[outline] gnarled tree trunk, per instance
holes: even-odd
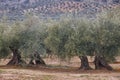
[[[9,65],[22,65],[20,64],[25,63],[26,65],[25,60],[24,62],[21,58],[20,52],[18,51],[19,50],[12,47],[9,47],[13,54],[13,56],[11,60],[6,64]]]
[[[46,65],[44,61],[41,57],[38,52],[36,52],[34,53],[35,61],[36,65]]]
[[[52,58],[52,54],[51,53],[52,51],[51,50],[47,48],[46,51],[47,55],[48,53],[48,58]]]
[[[33,59],[31,59],[29,63],[30,65],[34,65]]]
[[[32,54],[29,55],[30,59],[30,60],[28,64],[31,65],[35,65],[34,60],[34,55]]]
[[[85,70],[91,70],[92,69],[89,65],[89,64],[87,56],[79,56],[80,60],[81,60],[81,64],[80,69]]]
[[[96,69],[102,69],[113,70],[113,69],[107,62],[103,56],[96,55],[94,60],[95,68]]]

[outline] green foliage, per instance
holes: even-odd
[[[57,23],[51,27],[49,28],[48,29],[48,33],[49,33],[47,38],[45,40],[46,45],[49,49],[50,47],[50,51],[51,49],[52,51],[55,55],[58,55],[58,57],[65,58],[67,56],[66,53],[65,45],[68,39],[69,35],[71,35],[71,34],[73,30],[73,29],[69,21],[68,22],[66,21],[63,22],[62,20],[61,22]]]
[[[76,55],[80,56],[81,55],[89,55],[94,52],[92,52],[92,51],[94,47],[93,47],[91,34],[92,30],[91,32],[91,26],[88,20],[82,19],[78,21],[78,20],[74,21],[78,23],[73,24],[76,25],[74,27],[74,31],[72,35],[70,36],[68,41],[66,45],[66,51],[67,49],[70,54],[71,52]]]
[[[6,29],[10,29],[9,28],[6,24],[7,23],[0,23],[0,58],[6,57],[9,53],[9,49],[6,47],[8,47],[7,43],[8,45],[8,41],[6,37],[7,37],[9,31]]]
[[[38,16],[31,15],[27,15],[27,18],[22,21],[18,21],[14,22],[11,24],[3,22],[0,23],[0,57],[4,57],[10,54],[9,46],[11,46],[20,50],[23,55],[23,56],[27,56],[30,54],[34,53],[34,51],[38,51],[41,55],[42,54],[46,53],[46,49],[48,49],[52,51],[52,54],[56,55],[61,58],[63,59],[66,58],[70,58],[73,56],[78,55],[76,56],[88,55],[93,56],[94,54],[98,55],[102,55],[106,57],[109,61],[109,59],[114,59],[114,57],[118,55],[120,47],[120,11],[118,10],[112,10],[110,11],[105,12],[107,13],[102,13],[98,15],[96,19],[92,20],[83,18],[79,19],[79,18],[68,17],[63,19],[63,18],[59,20],[50,20],[52,19],[46,20],[42,20],[37,17]]]
[[[1,29],[0,37],[1,35],[0,40],[0,56],[3,56],[4,57],[9,55],[10,54],[9,50],[10,52],[9,48],[10,46],[16,49],[19,49],[23,56],[26,57],[27,57],[35,51],[37,51],[41,54],[45,53],[46,52],[46,48],[44,44],[44,40],[43,42],[44,39],[47,35],[46,29],[46,25],[43,24],[45,24],[44,21],[41,25],[42,19],[40,23],[40,19],[37,19],[39,18],[32,16],[34,17],[30,18],[29,17],[22,21],[13,22],[12,24],[8,24],[6,25],[11,27],[7,28],[6,29],[5,26],[0,27],[1,28],[0,31]],[[2,30],[2,28],[5,28],[5,29]]]
[[[100,15],[98,19],[97,18],[94,25],[96,26],[94,29],[94,34],[95,34],[93,38],[94,38],[95,48],[95,50],[96,54],[105,56],[108,60],[114,60],[114,57],[118,55],[119,51],[120,43],[119,39],[120,41],[120,22],[118,21],[120,17],[115,15],[119,15],[120,13],[120,12],[116,12],[118,13],[112,11],[108,11],[107,13],[103,15],[103,14]]]
[[[47,34],[46,30],[46,26],[42,24],[44,23],[44,22],[41,24],[40,24],[42,21],[42,19],[40,23],[40,18],[39,20],[38,18],[33,16],[32,18],[30,17],[29,19],[29,17],[25,19],[25,20],[20,23],[17,23],[16,26],[18,28],[15,28],[17,32],[15,32],[16,36],[15,34],[14,40],[17,40],[15,41],[11,40],[13,41],[12,45],[13,43],[17,46],[18,44],[20,51],[24,54],[22,55],[28,57],[29,55],[35,53],[33,52],[37,51],[41,54],[45,53],[46,52],[46,48],[44,42],[44,38],[46,38]],[[17,44],[14,42],[18,41]],[[19,24],[19,29],[18,27]]]
[[[98,55],[103,55],[106,59],[110,60],[111,59],[113,60],[115,56],[117,56],[119,52],[120,42],[120,26],[119,17],[120,12],[117,11],[117,13],[112,11],[107,11],[109,12],[99,14],[98,18],[94,19],[96,20],[91,21],[83,18],[84,19],[77,19],[79,18],[74,19],[74,18],[65,19],[54,25],[48,29],[49,36],[48,34],[48,36],[45,40],[46,45],[51,49],[54,53],[62,58],[69,57],[69,58],[75,55],[79,56],[84,55],[91,55],[89,56]],[[117,14],[118,16],[116,16]]]

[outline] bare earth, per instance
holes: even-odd
[[[20,68],[22,67],[4,66],[0,66],[0,80],[120,80],[120,64],[118,63],[110,64],[116,71],[99,70],[94,70],[86,71],[78,70],[79,65],[80,67],[80,62],[76,62],[79,61],[77,58],[73,58],[69,64],[65,62],[61,62],[61,64],[59,60],[49,59],[45,59],[45,61],[48,65],[47,67],[39,66],[28,67]],[[0,65],[2,65],[8,62],[1,61]],[[93,69],[94,67],[92,63],[91,62],[90,64]],[[93,59],[89,60],[89,61],[93,61],[91,60]]]

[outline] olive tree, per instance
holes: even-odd
[[[45,43],[48,48],[52,51],[54,55],[56,55],[60,58],[64,59],[64,58],[68,57],[65,47],[65,45],[68,39],[69,35],[71,35],[71,34],[73,30],[73,29],[70,22],[69,21],[65,21],[61,20],[60,22],[54,22],[53,26],[52,24],[51,27],[48,28],[48,33],[49,33],[46,39],[45,38]]]
[[[12,27],[11,28],[12,25],[4,21],[5,22],[1,22],[0,29],[0,51],[1,55],[0,53],[1,58],[3,58],[9,55],[11,52],[12,50],[13,55],[12,59],[8,62],[8,66],[10,64],[15,64],[16,65],[22,63],[20,62],[24,62],[21,58],[20,54],[19,56],[18,46],[19,48],[19,43],[17,39],[20,39],[16,36],[15,38],[15,34],[13,35],[12,33],[11,35]]]
[[[87,55],[92,55],[92,54],[94,50],[94,49],[91,36],[92,30],[91,25],[89,21],[85,19],[78,19],[80,20],[75,20],[74,29],[74,31],[72,35],[70,35],[68,41],[65,46],[66,49],[69,54],[67,55],[71,54],[75,54],[73,55],[79,56],[80,60],[81,60],[81,64],[80,69],[85,70],[93,69],[89,66],[88,58],[87,60]]]
[[[20,21],[16,22],[16,21],[9,25],[11,27],[7,28],[7,31],[1,31],[1,34],[0,35],[2,36],[0,40],[1,45],[0,46],[1,47],[0,51],[7,56],[8,55],[12,52],[13,56],[11,60],[8,63],[8,65],[18,65],[22,63],[25,63],[26,65],[25,61],[22,60],[21,55],[22,54],[23,56],[27,56],[31,54],[32,54],[35,59],[36,64],[44,64],[45,66],[45,62],[41,59],[40,54],[45,52],[45,47],[43,41],[43,40],[47,34],[46,33],[46,29],[45,25],[41,24],[43,22],[41,21],[40,23],[40,19],[32,17],[33,18],[28,18],[22,21]],[[4,56],[2,54],[0,55]],[[5,27],[4,25],[3,28]],[[2,34],[4,33],[5,35]],[[5,52],[6,51],[8,52]]]
[[[42,59],[40,55],[44,55],[45,52],[46,54],[46,47],[44,43],[44,39],[46,38],[47,34],[46,29],[46,25],[44,25],[45,23],[44,24],[40,22],[39,23],[39,19],[38,22],[34,21],[36,22],[31,25],[24,31],[23,32],[21,35],[25,35],[21,37],[26,40],[24,40],[24,45],[21,46],[21,50],[25,53],[29,53],[24,55],[28,55],[26,56],[30,55],[28,56],[32,58],[31,59],[29,63],[29,64],[33,64],[33,61],[35,58],[35,63],[34,64],[40,64],[45,65],[45,63]]]
[[[46,52],[46,48],[44,44],[44,39],[46,36],[47,35],[46,30],[46,25],[44,25],[45,23],[37,17],[31,17],[33,18],[29,17],[31,18],[26,19],[22,22],[23,26],[23,27],[22,31],[17,35],[21,38],[19,40],[21,41],[21,45],[19,49],[23,52],[23,56],[30,57],[31,59],[29,63],[30,64],[45,65],[45,62],[42,60],[41,55],[42,55]],[[35,60],[35,63],[32,61]],[[18,30],[20,30],[19,28]]]
[[[94,64],[95,62],[95,67],[96,69],[107,68],[108,70],[112,70],[112,67],[109,66],[107,62],[107,60],[113,60],[115,57],[116,55],[117,57],[119,49],[120,45],[119,47],[120,34],[119,29],[120,31],[120,25],[118,21],[119,20],[119,16],[116,17],[116,15],[120,14],[118,13],[115,14],[115,12],[113,13],[109,12],[111,13],[107,14],[109,13],[105,14],[105,16],[100,15],[98,19],[98,21],[94,22],[97,24],[93,24],[96,26],[94,32],[95,36],[94,34],[95,51],[95,59]]]
[[[89,31],[90,27],[88,23],[83,20],[77,19],[65,19],[63,20],[49,28],[48,31],[48,36],[45,40],[46,45],[51,49],[54,54],[63,59],[66,58],[70,58],[74,56],[79,56],[79,57],[81,61],[81,65],[80,69],[91,69],[88,63],[87,55],[89,54],[92,53],[92,48],[91,46],[92,44],[90,40],[91,40]],[[91,49],[91,52],[90,51]]]

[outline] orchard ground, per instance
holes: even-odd
[[[118,56],[117,61],[116,63],[112,63],[110,64],[114,69],[115,71],[99,70],[90,70],[86,71],[80,70],[78,69],[80,65],[80,61],[78,57],[75,57],[71,59],[70,62],[61,61],[58,59],[54,58],[50,59],[51,58],[46,58],[44,59],[47,65],[46,67],[42,66],[36,66],[28,67],[24,66],[26,67],[9,66],[5,66],[5,65],[9,60],[10,59],[2,60],[0,62],[0,80],[120,80],[120,62],[119,64],[120,59]],[[94,67],[94,66],[92,62],[93,60],[93,58],[89,58],[90,65],[93,69]]]

